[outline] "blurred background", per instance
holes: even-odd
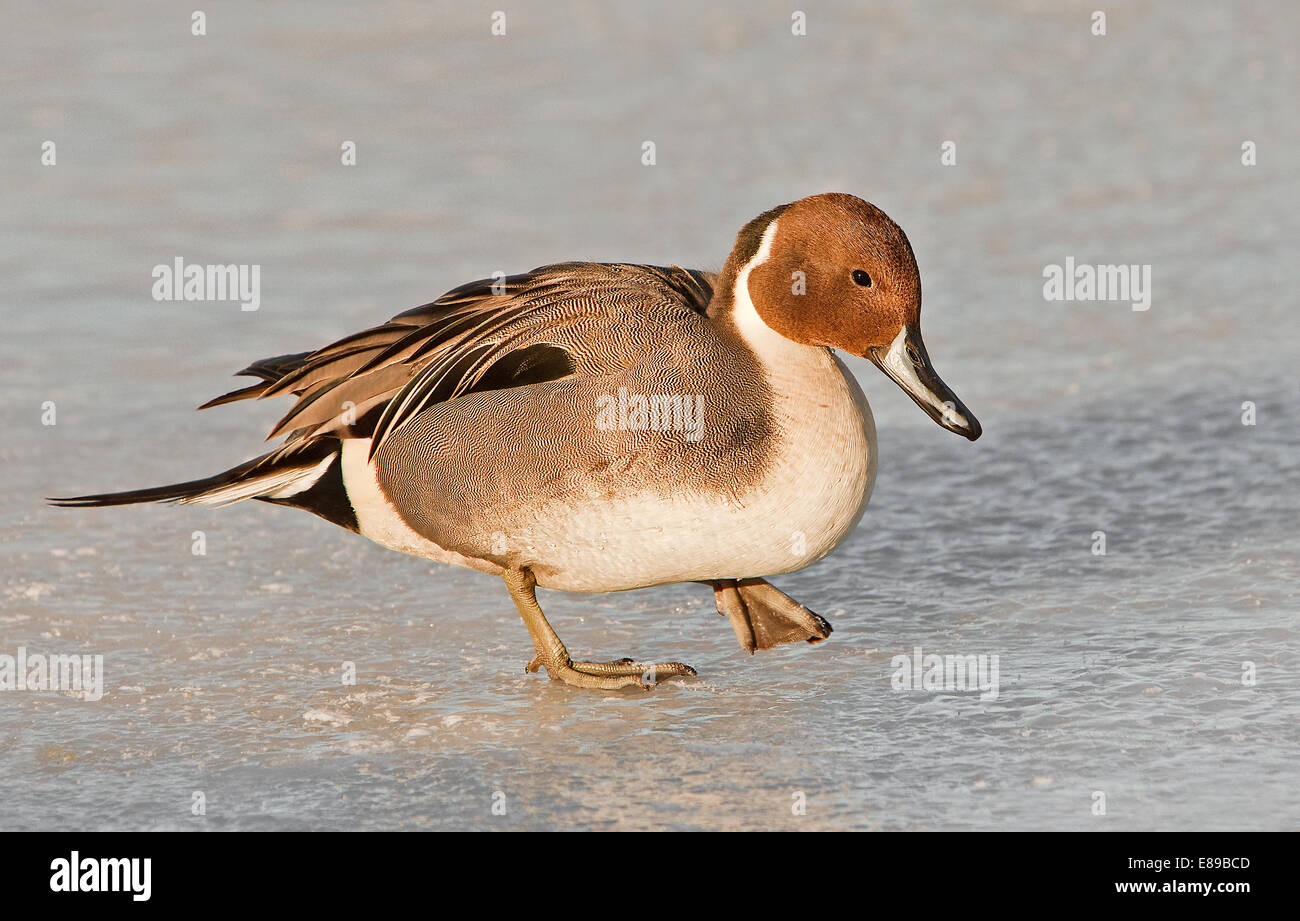
[[[104,654],[104,699],[33,691],[0,692],[0,828],[1282,829],[1300,822],[1297,588],[1300,571],[1295,244],[1300,235],[1295,4],[1108,3],[1105,35],[1093,35],[1095,2],[491,3],[235,3],[206,6],[206,35],[192,35],[191,9],[170,4],[6,3],[2,9],[0,401],[0,652]],[[746,220],[777,204],[832,189],[869,198],[907,230],[922,270],[925,338],[936,367],[985,425],[974,445],[939,429],[874,368],[852,358],[879,424],[880,474],[861,528],[833,557],[773,582],[834,623],[829,642],[744,656],[704,587],[676,586],[605,597],[552,594],[541,601],[575,656],[680,658],[702,677],[645,693],[583,693],[522,673],[530,642],[499,580],[394,554],[307,515],[250,502],[228,509],[49,510],[41,497],[153,485],[211,474],[255,454],[284,402],[191,412],[252,359],[317,347],[482,276],[576,258],[719,268]],[[261,306],[154,301],[152,268],[180,257],[189,263],[261,265]],[[1000,696],[892,689],[890,659],[920,646],[928,653],[1000,656]],[[1152,266],[1151,307],[1043,299],[1043,268],[1065,262]],[[357,685],[339,683],[342,662],[356,662]],[[356,143],[356,166],[339,162],[344,142]]]

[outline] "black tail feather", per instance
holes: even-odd
[[[211,477],[169,485],[129,491],[71,497],[45,497],[48,504],[57,507],[105,507],[154,502],[176,502],[199,497],[216,489],[234,484],[247,477],[265,463],[271,455],[264,455]]]
[[[72,497],[47,498],[50,504],[57,507],[105,507],[154,502],[193,502],[211,505],[223,505],[248,499],[301,508],[352,531],[360,529],[343,481],[340,442],[329,438],[312,442],[288,455],[272,452],[208,478],[170,485],[130,491]]]

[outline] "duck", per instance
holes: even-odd
[[[258,381],[206,402],[200,410],[253,398],[296,397],[266,439],[284,438],[273,450],[213,476],[157,488],[49,499],[57,507],[104,507],[156,501],[219,507],[250,499],[306,510],[392,550],[501,577],[531,638],[534,653],[525,670],[577,688],[608,690],[692,677],[696,670],[678,661],[575,661],[539,606],[536,588],[603,594],[690,581],[709,587],[744,651],[827,639],[831,624],[769,583],[768,578],[808,567],[838,547],[856,528],[871,496],[877,472],[877,435],[870,406],[839,352],[870,360],[942,427],[973,441],[982,435],[979,422],[934,370],[920,332],[921,284],[913,249],[903,230],[878,207],[852,194],[826,192],[773,208],[745,224],[720,272],[627,263],[566,262],[470,282],[385,322],[312,351],[263,358],[237,373]]]

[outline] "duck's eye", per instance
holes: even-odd
[[[872,280],[869,274],[863,270],[859,269],[852,272],[852,278],[855,283],[861,286],[868,287],[872,286]]]

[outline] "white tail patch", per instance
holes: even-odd
[[[364,536],[384,546],[419,556],[431,556],[426,550],[436,546],[411,529],[406,523],[380,486],[375,465],[369,457],[371,439],[344,439],[342,446],[341,461],[344,486],[357,519],[359,532]]]
[[[275,469],[254,477],[211,490],[199,495],[179,500],[179,504],[197,504],[212,507],[220,507],[251,498],[286,498],[311,488],[325,473],[337,455],[331,455],[311,466]]]

